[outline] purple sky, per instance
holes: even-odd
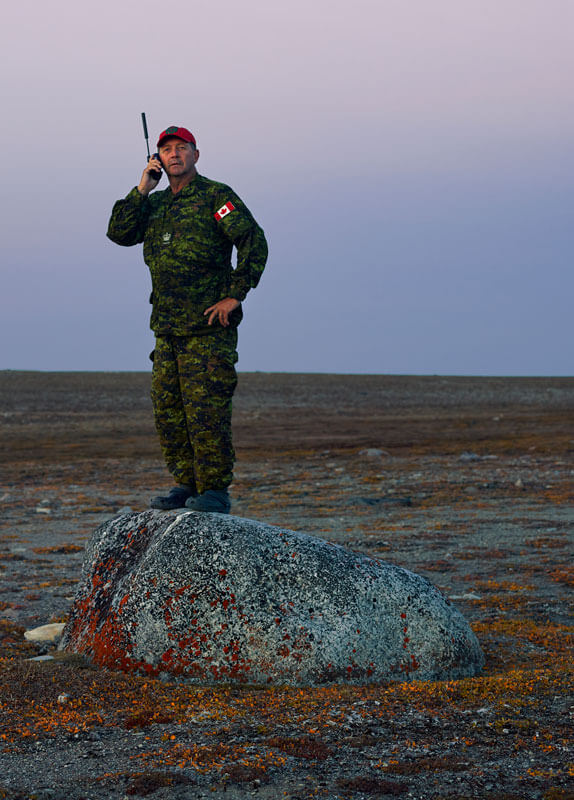
[[[111,206],[138,182],[146,157],[140,114],[146,111],[152,139],[168,124],[184,124],[198,136],[201,173],[231,185],[245,201],[267,233],[271,256],[259,288],[248,296],[240,336],[240,370],[436,374],[573,375],[573,343],[574,3],[570,0],[300,0],[280,4],[269,0],[174,0],[168,3],[54,0],[48,3],[12,4],[3,12],[4,162],[0,368],[58,370],[146,370],[154,339],[148,327],[150,279],[139,248],[122,249],[104,238]]]

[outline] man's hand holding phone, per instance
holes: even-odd
[[[159,154],[155,153],[150,157],[145,169],[144,170],[139,184],[137,188],[140,194],[147,196],[157,185],[162,176],[162,165],[159,159]]]

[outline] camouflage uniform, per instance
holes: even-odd
[[[226,185],[198,176],[174,195],[170,188],[143,197],[136,188],[114,205],[107,234],[117,244],[130,246],[143,242],[144,259],[150,270],[152,281],[152,312],[150,325],[156,336],[152,388],[155,421],[167,466],[177,483],[196,487],[200,494],[209,489],[223,489],[231,483],[234,455],[231,440],[231,401],[237,378],[234,366],[237,360],[237,329],[242,317],[241,305],[229,315],[229,328],[222,327],[216,318],[210,327],[203,311],[228,296],[242,301],[250,289],[257,286],[267,258],[267,244],[262,230],[240,198]],[[233,246],[237,248],[237,267],[232,269],[231,258]]]

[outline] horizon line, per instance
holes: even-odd
[[[294,371],[279,370],[275,371],[263,370],[237,370],[238,375],[265,375],[322,376],[360,377],[445,378],[522,379],[550,379],[554,380],[559,379],[569,380],[574,378],[572,374],[519,374],[515,375],[487,373],[458,373],[394,372],[390,373],[380,372],[340,372]],[[69,369],[53,370],[0,368],[0,375],[8,373],[56,375],[63,374],[73,375],[98,374],[151,375],[151,370],[102,370],[95,369],[85,370]]]

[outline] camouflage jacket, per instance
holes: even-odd
[[[144,259],[150,270],[152,281],[152,312],[150,325],[156,334],[191,335],[209,333],[219,326],[218,321],[209,326],[203,312],[222,298],[232,297],[242,301],[250,289],[257,286],[267,260],[267,245],[263,231],[239,197],[226,185],[198,175],[176,195],[168,188],[143,197],[135,187],[124,199],[115,202],[106,235],[118,245],[131,246],[143,242]],[[230,316],[230,325],[237,326],[243,317],[240,305]],[[237,266],[232,268],[231,257],[233,246],[237,248]]]

